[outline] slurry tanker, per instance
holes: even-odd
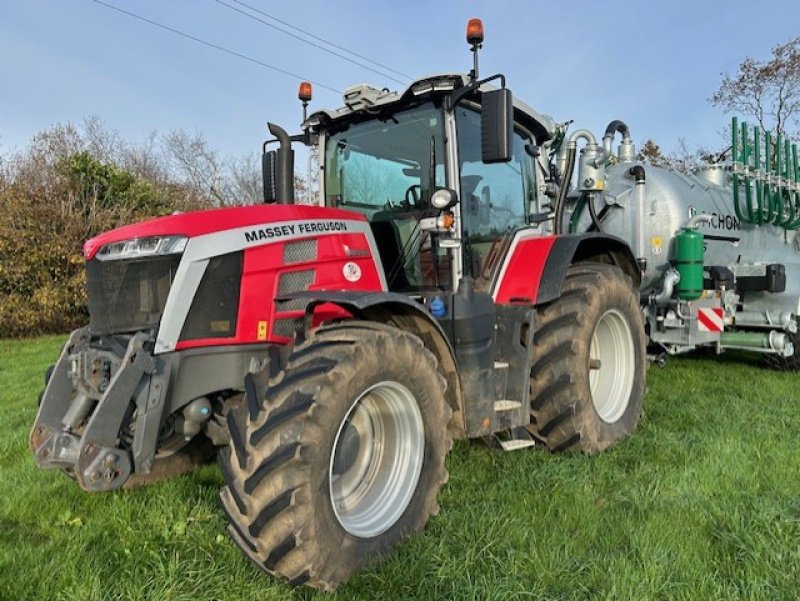
[[[798,316],[800,309],[800,193],[797,146],[781,136],[772,136],[756,128],[751,132],[734,118],[732,122],[731,163],[709,164],[684,173],[637,162],[628,126],[620,121],[611,121],[599,145],[591,132],[580,130],[568,134],[563,127],[554,129],[558,140],[549,165],[561,180],[574,182],[568,189],[561,188],[553,196],[554,232],[602,232],[626,240],[632,249],[642,275],[640,294],[650,343],[672,355],[704,346],[720,352],[731,348],[763,353],[770,364],[778,368],[798,368]],[[611,150],[615,135],[622,136],[615,155]]]

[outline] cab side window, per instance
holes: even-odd
[[[509,162],[486,164],[481,161],[481,126],[479,113],[466,107],[459,107],[456,112],[460,169],[460,181],[462,204],[463,236],[465,243],[466,268],[479,283],[488,281],[497,265],[497,258],[502,255],[502,245],[510,242],[513,232],[527,224],[528,207],[535,198],[535,174],[533,160],[524,149],[529,138],[516,131],[513,138],[512,158]]]

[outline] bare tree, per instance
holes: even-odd
[[[220,205],[227,206],[228,202],[220,185],[222,169],[222,162],[215,151],[211,149],[202,134],[198,132],[191,134],[183,130],[174,130],[163,138],[165,157],[172,170],[183,179],[185,184],[200,198],[211,196]]]
[[[786,43],[773,47],[771,59],[760,61],[748,57],[740,64],[737,74],[722,73],[723,78],[719,88],[709,99],[712,105],[721,107],[728,112],[739,112],[756,119],[762,129],[775,129],[779,134],[797,137],[800,132],[800,52],[800,36]]]
[[[261,166],[255,154],[249,154],[228,160],[226,166],[226,177],[228,182],[226,193],[230,204],[256,204],[263,201]]]
[[[679,138],[677,148],[669,153],[663,153],[660,146],[653,139],[647,139],[639,148],[636,159],[654,166],[661,167],[681,172],[687,172],[718,161],[723,153],[717,152],[711,152],[704,148],[696,146],[692,149],[684,138]]]

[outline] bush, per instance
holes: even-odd
[[[70,126],[58,126],[35,137],[29,148],[5,161],[0,176],[0,337],[13,337],[66,332],[87,322],[84,261],[82,255],[82,245],[86,239],[119,225],[173,212],[208,206],[210,201],[165,172],[154,167],[157,161],[149,160],[149,172],[141,174],[120,166],[123,156],[109,156],[104,160],[95,155],[98,147]]]

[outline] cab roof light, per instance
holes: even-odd
[[[473,18],[468,21],[466,32],[466,38],[468,43],[473,46],[481,45],[484,40],[484,29],[482,21],[477,18]]]
[[[312,101],[312,85],[309,81],[304,81],[300,83],[298,93],[298,99],[305,103]]]
[[[420,81],[412,85],[411,91],[414,96],[419,96],[436,91],[450,91],[456,89],[456,83],[452,77],[446,77],[448,78],[430,79]]]

